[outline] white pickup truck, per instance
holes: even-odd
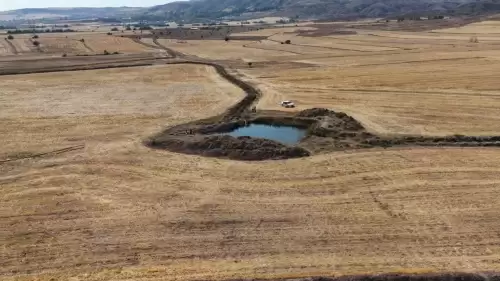
[[[281,102],[281,106],[287,108],[294,108],[295,106],[296,105],[292,102],[287,100],[288,101],[283,101]]]

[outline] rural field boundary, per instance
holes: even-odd
[[[90,64],[75,65],[63,66],[45,67],[41,68],[31,68],[21,69],[23,68],[12,69],[0,70],[0,76],[7,75],[33,74],[40,73],[64,72],[69,71],[96,70],[102,69],[121,68],[133,67],[144,66],[149,66],[153,64],[155,60],[154,58],[146,58],[142,59],[136,59],[126,60],[115,62],[98,62]]]

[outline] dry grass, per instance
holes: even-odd
[[[84,36],[85,41],[90,48],[99,53],[107,49],[109,52],[113,52],[117,51],[121,53],[133,53],[142,52],[155,51],[143,45],[136,43],[132,40],[128,38],[115,36],[103,35],[90,35],[88,36]]]
[[[0,38],[0,56],[13,55],[14,53],[12,49],[8,43],[2,38]]]
[[[499,32],[500,25],[500,21],[485,21],[481,22],[477,22],[464,26],[455,28],[441,29],[436,30],[433,32],[445,33],[468,34],[477,34],[500,35],[500,30]]]
[[[310,37],[298,36],[287,34],[277,34],[270,37],[272,39],[278,41],[284,42],[289,39],[293,44],[311,46],[318,47],[322,47],[326,49],[351,51],[366,52],[389,51],[398,49],[393,47],[359,44],[352,42],[340,41],[334,38],[330,37]]]
[[[256,45],[251,41],[243,41],[231,40],[227,42],[223,40],[191,40],[187,41],[166,39],[159,39],[158,41],[165,46],[184,53],[193,54],[203,58],[206,58],[218,60],[239,60],[264,61],[275,57],[295,55],[294,53],[279,51],[267,50],[243,47],[248,43],[252,46]]]
[[[54,53],[79,54],[83,54],[92,53],[92,51],[86,48],[84,44],[76,39],[72,38],[58,37],[52,37],[41,35],[39,39],[37,39],[41,44],[41,48],[44,53]]]
[[[111,52],[130,53],[153,52],[154,50],[134,42],[130,39],[121,37],[121,33],[111,36],[101,33],[80,32],[78,33],[62,33],[40,34],[38,40],[41,44],[40,49],[36,48],[29,39],[33,36],[24,34],[20,35],[14,35],[15,39],[10,41],[15,48],[18,54],[25,55],[36,55],[40,56],[44,55],[63,54],[86,54],[101,53],[105,50]],[[13,50],[2,37],[2,42],[0,42],[0,55],[13,55]],[[84,39],[87,46],[79,40]]]
[[[456,148],[364,150],[334,153],[293,160],[250,163],[205,158],[147,149],[140,141],[165,127],[217,114],[242,97],[240,90],[224,81],[210,68],[198,66],[158,66],[153,67],[15,76],[3,76],[0,80],[0,160],[15,160],[0,163],[0,279],[5,280],[171,280],[202,280],[206,279],[296,277],[361,273],[500,270],[499,215],[500,149]],[[390,134],[499,134],[498,60],[500,53],[494,41],[469,44],[465,35],[447,35],[442,40],[436,33],[418,33],[365,31],[356,36],[315,38],[309,47],[289,46],[300,54],[287,54],[270,42],[254,43],[274,47],[271,51],[242,47],[250,42],[194,41],[184,44],[162,41],[180,51],[209,58],[235,60],[239,66],[241,59],[263,60],[252,68],[241,68],[237,72],[260,87],[264,95],[258,106],[264,109],[281,109],[277,103],[285,98],[295,100],[298,108],[323,107],[350,112],[374,132]],[[100,43],[101,36],[87,40],[98,49],[112,49],[121,42]],[[51,153],[38,158],[15,159],[69,147],[76,149],[63,153]],[[145,51],[144,46],[129,41],[120,43],[128,50]],[[350,50],[345,55],[334,49],[341,45]]]
[[[296,32],[302,30],[315,30],[315,28],[311,27],[306,27],[301,26],[297,27],[287,27],[269,28],[258,30],[251,31],[247,32],[237,33],[233,33],[230,35],[239,36],[271,36],[276,34],[285,33],[291,33]]]
[[[17,153],[29,151],[35,153],[39,150],[51,150],[53,145],[57,147],[71,145],[74,141],[66,139],[84,139],[101,134],[87,126],[86,122],[101,124],[112,131],[126,130],[128,122],[142,128],[148,128],[147,121],[156,125],[147,133],[153,133],[169,123],[200,117],[220,112],[234,103],[243,96],[240,90],[222,80],[211,67],[189,66],[162,66],[104,70],[39,74],[16,76],[4,76],[0,81],[2,92],[2,103],[0,103],[0,119],[2,123],[1,160],[11,153]],[[22,139],[30,138],[35,141],[30,145]],[[51,139],[47,134],[57,134]],[[34,133],[28,137],[26,132]],[[38,128],[47,128],[40,132]],[[61,140],[54,143],[54,138]]]
[[[496,67],[493,59],[468,57],[452,59],[429,59],[416,63],[397,62],[393,65],[368,61],[366,65],[359,65],[361,58],[356,62],[339,60],[336,67],[285,70],[280,72],[271,69],[267,72],[246,70],[249,75],[259,72],[254,78],[281,95],[269,96],[262,100],[260,107],[267,109],[278,109],[280,100],[291,99],[298,105],[297,110],[313,107],[326,107],[352,114],[374,132],[386,134],[414,134],[437,135],[463,134],[474,135],[498,135],[500,128],[498,124],[500,97],[496,91],[500,85],[495,73],[500,70]],[[462,67],[465,63],[469,67]]]
[[[358,35],[306,38],[311,46],[335,48],[342,44],[352,51],[360,46],[376,46],[370,51],[338,55],[337,50],[332,50],[331,54],[320,53],[310,49],[305,55],[297,55],[286,59],[316,66],[307,68],[292,68],[269,64],[264,67],[242,70],[250,80],[259,85],[267,93],[258,105],[263,109],[280,109],[279,104],[281,100],[294,100],[298,106],[295,110],[299,110],[312,107],[325,107],[349,113],[358,119],[373,132],[384,134],[412,134],[435,135],[465,134],[472,135],[498,135],[500,131],[498,123],[500,97],[496,92],[500,85],[495,73],[499,71],[496,66],[500,55],[500,50],[496,42],[488,41],[477,44],[471,43],[466,38],[439,40],[434,46],[429,38],[437,36],[431,33],[384,32],[360,31]],[[386,50],[382,46],[390,46],[391,42],[398,49]],[[293,44],[300,44],[299,36],[291,38]]]
[[[34,273],[43,278],[67,279],[77,277],[89,280],[120,280],[125,279],[176,280],[180,277],[185,280],[322,275],[413,270],[498,270],[498,207],[498,149],[430,149],[371,151],[324,155],[302,160],[256,163],[251,164],[195,157],[146,149],[131,136],[145,134],[149,122],[114,119],[123,125],[118,129],[102,120],[81,125],[95,134],[85,141],[86,149],[50,158],[3,165],[1,208],[4,252],[2,263],[2,274],[19,274]],[[60,134],[58,130],[49,130],[44,135]]]

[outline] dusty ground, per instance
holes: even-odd
[[[211,68],[196,66],[157,66],[153,67],[0,77],[0,201],[0,280],[70,280],[180,280],[292,277],[391,272],[416,273],[423,272],[500,270],[499,216],[500,150],[493,148],[432,148],[378,149],[331,153],[293,160],[250,163],[184,155],[146,148],[140,141],[165,127],[215,115],[242,98],[242,91],[219,78]],[[248,67],[243,60],[260,57],[254,50],[235,44],[199,44],[184,48],[179,44],[178,51],[230,61],[243,78],[258,86],[263,93],[258,109],[279,109],[277,102],[290,98],[298,104],[297,110],[318,106],[350,113],[372,131],[383,134],[500,134],[498,124],[497,63],[500,53],[496,34],[479,35],[479,43],[469,43],[470,34],[365,30],[357,29],[358,35],[312,38],[291,34],[276,35],[290,38],[294,54],[258,49],[264,58]]]

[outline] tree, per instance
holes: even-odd
[[[14,36],[10,35],[6,38],[9,40],[13,40],[14,38]]]
[[[131,26],[129,25],[127,25],[126,28],[127,32],[128,31],[132,30]]]
[[[248,62],[249,69],[250,68],[251,68],[253,64],[252,62]]]

